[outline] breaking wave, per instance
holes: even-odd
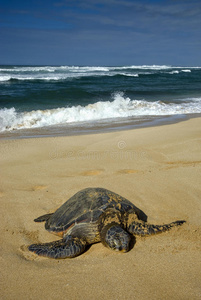
[[[154,74],[157,72],[171,74],[176,74],[184,72],[190,72],[194,69],[201,69],[198,67],[174,67],[166,65],[144,65],[140,66],[134,65],[133,66],[111,67],[104,67],[96,66],[92,67],[88,66],[83,67],[75,66],[26,66],[4,67],[0,67],[0,82],[14,80],[25,81],[23,80],[31,81],[35,80],[50,81],[56,81],[69,79],[73,79],[90,76],[88,77],[105,76],[114,76],[119,75],[123,76],[138,77],[143,74],[150,75]]]
[[[182,99],[182,103],[170,103],[168,104],[160,101],[150,102],[143,100],[132,100],[128,97],[124,97],[123,93],[119,93],[114,96],[113,101],[98,102],[84,106],[79,105],[70,107],[63,107],[55,109],[37,110],[26,112],[17,112],[15,108],[4,108],[0,110],[0,132],[6,131],[23,129],[34,128],[38,128],[46,126],[67,124],[83,122],[92,122],[98,120],[124,118],[130,117],[153,116],[173,115],[195,113],[201,113],[201,98]]]

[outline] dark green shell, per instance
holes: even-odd
[[[129,201],[121,196],[110,191],[102,188],[87,188],[78,192],[63,204],[55,213],[50,216],[45,225],[45,227],[48,231],[59,232],[66,232],[76,224],[87,223],[92,223],[94,224],[98,222],[99,218],[104,212],[107,208],[114,208],[119,211],[124,213],[132,210],[137,214],[138,219],[146,221],[146,215]]]

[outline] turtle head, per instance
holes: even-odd
[[[119,224],[115,223],[111,223],[109,224],[108,224],[104,227],[103,228],[100,235],[101,237],[101,242],[107,247],[113,250],[117,251],[126,252],[129,250],[129,246],[131,238],[130,236]]]

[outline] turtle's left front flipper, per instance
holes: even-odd
[[[56,259],[65,258],[72,258],[77,256],[81,254],[85,250],[86,246],[86,242],[80,239],[71,237],[72,236],[68,236],[60,240],[54,242],[37,244],[33,244],[28,247],[29,250],[40,256],[48,257]]]
[[[128,227],[128,230],[131,234],[138,235],[142,236],[151,235],[167,231],[171,229],[172,227],[179,226],[186,222],[187,221],[182,220],[180,221],[176,221],[169,224],[161,225],[153,225],[142,221],[136,222],[131,223]]]

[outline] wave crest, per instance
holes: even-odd
[[[85,77],[110,76],[115,76],[119,75],[129,77],[138,77],[145,74],[147,75],[160,74],[162,73],[167,74],[189,73],[195,69],[201,69],[198,67],[174,67],[166,65],[144,65],[140,66],[134,65],[132,66],[106,67],[96,66],[34,66],[4,67],[0,67],[0,82],[15,80],[24,81],[24,80],[31,81],[37,80],[46,81],[51,81],[68,80],[77,79]]]
[[[201,113],[201,98],[187,99],[185,103],[177,104],[167,104],[160,101],[150,102],[142,100],[132,100],[128,97],[125,97],[122,93],[118,93],[113,96],[113,101],[98,102],[84,106],[78,105],[80,106],[64,107],[55,109],[39,110],[18,113],[13,107],[9,109],[5,108],[0,110],[0,131],[6,131],[23,129],[44,127],[45,126],[58,125],[83,122],[91,122],[99,120],[131,117],[150,116],[170,115],[194,113]]]

